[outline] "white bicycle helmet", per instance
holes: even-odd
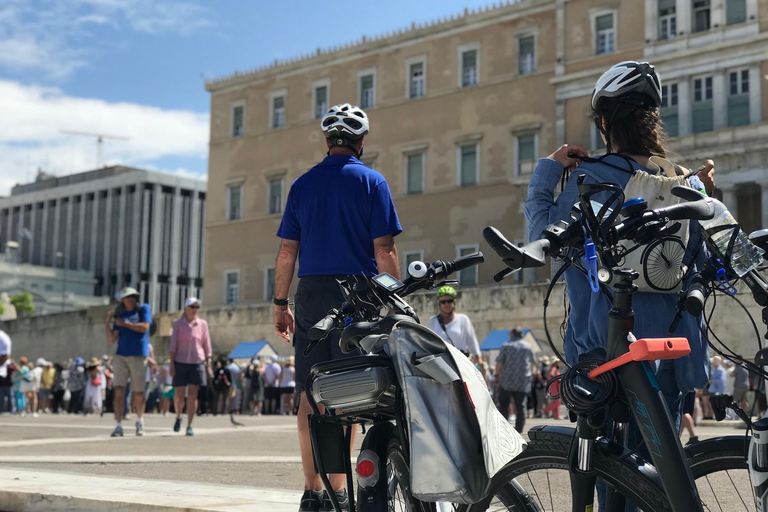
[[[369,123],[368,118],[365,112],[357,106],[353,106],[347,103],[331,107],[321,120],[321,127],[327,139],[341,138],[355,141],[360,139],[369,132]]]
[[[653,65],[647,62],[629,61],[624,61],[613,66],[598,79],[593,92],[591,104],[593,109],[597,108],[598,101],[602,98],[617,98],[633,92],[644,94],[653,100],[653,106],[657,108],[661,106],[661,83]]]

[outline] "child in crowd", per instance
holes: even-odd
[[[98,358],[94,357],[85,365],[85,370],[87,378],[87,382],[85,386],[84,403],[83,410],[85,414],[91,413],[96,414],[100,414],[103,406],[101,391],[102,383],[102,378],[101,363]]]

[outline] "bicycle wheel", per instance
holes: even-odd
[[[727,437],[714,438],[687,445],[685,450],[702,502],[705,511],[743,511],[752,512],[757,510],[745,455],[747,445],[745,441],[745,436],[725,436]]]
[[[410,470],[397,432],[393,432],[388,444],[386,463],[387,503],[389,512],[432,512],[434,509],[433,505],[416,500],[411,494],[410,481]]]
[[[543,426],[529,430],[530,441],[525,451],[508,465],[493,478],[490,488],[489,498],[479,503],[459,508],[463,512],[497,511],[504,510],[519,512],[568,512],[572,510],[569,471],[569,454],[574,437],[574,428]],[[654,468],[635,456],[604,440],[596,442],[593,454],[593,467],[599,478],[622,495],[636,503],[644,512],[671,512],[670,506]],[[597,508],[597,492],[595,498],[595,508]]]

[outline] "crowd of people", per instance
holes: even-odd
[[[81,357],[71,358],[65,361],[53,363],[42,358],[32,361],[23,355],[17,359],[10,358],[0,366],[0,413],[37,417],[41,414],[90,414],[101,415],[114,412],[113,358],[104,355],[85,360]],[[240,363],[222,356],[216,360],[213,379],[210,384],[198,389],[196,415],[240,414],[249,415],[294,414],[294,356],[281,361],[275,356]],[[166,416],[179,410],[174,401],[176,389],[172,386],[171,361],[167,358],[162,365],[149,365],[143,385],[147,397],[142,411]],[[124,398],[124,409],[136,415],[136,405],[130,392]]]

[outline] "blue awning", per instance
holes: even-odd
[[[506,330],[495,330],[490,332],[482,342],[480,346],[481,351],[500,350],[503,344],[509,340],[510,329]],[[533,346],[534,352],[539,352],[541,349],[540,345],[530,329],[523,329],[523,339],[528,342]]]
[[[276,352],[268,341],[250,341],[248,342],[242,342],[232,351],[228,354],[228,358],[233,359],[251,359],[255,357],[276,355]]]

